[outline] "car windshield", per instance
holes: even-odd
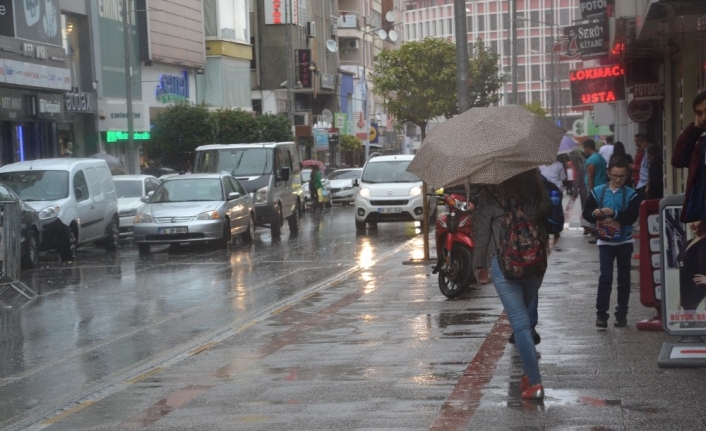
[[[167,180],[161,184],[154,194],[150,202],[154,203],[179,202],[202,201],[223,201],[223,196],[220,179],[201,178],[199,179],[191,179]]]
[[[364,169],[362,177],[362,182],[375,183],[399,183],[420,182],[421,180],[415,175],[405,170],[411,162],[408,160],[391,160],[389,161],[382,161],[368,162]]]
[[[143,196],[143,191],[142,187],[143,181],[141,180],[116,180],[114,182],[118,199],[119,198],[134,198]]]
[[[328,179],[332,180],[334,179],[338,180],[345,179],[361,179],[362,170],[337,170],[330,173]]]
[[[231,174],[235,176],[259,176],[272,173],[273,168],[272,166],[273,156],[272,149],[266,148],[239,148],[235,147],[233,148],[197,152],[196,159],[195,173],[222,173]]]
[[[0,173],[0,181],[9,187],[22,199],[26,201],[52,201],[67,198],[69,194],[69,173],[66,171],[42,170],[33,170],[31,171],[24,171]]]

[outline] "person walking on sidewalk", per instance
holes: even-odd
[[[683,223],[687,223],[700,220],[706,216],[706,202],[704,197],[706,193],[706,139],[704,135],[706,128],[706,90],[697,95],[692,104],[695,115],[694,122],[686,126],[678,138],[671,160],[672,166],[676,168],[688,168],[688,174],[685,192],[685,197],[680,218]]]
[[[314,214],[323,213],[324,211],[319,191],[323,189],[322,179],[322,175],[320,169],[318,165],[314,164],[312,167],[312,171],[310,181],[309,183],[310,193],[312,200],[312,211]]]
[[[595,141],[588,139],[583,142],[584,153],[587,158],[584,168],[585,174],[583,181],[587,192],[587,198],[591,191],[596,187],[604,184],[608,182],[607,173],[607,164],[604,158],[597,152]],[[586,219],[589,225],[584,227],[585,232],[594,233],[595,227],[592,222]],[[596,239],[593,239],[588,242],[595,245]]]
[[[521,395],[523,399],[542,399],[544,395],[533,336],[533,324],[536,324],[536,314],[533,321],[531,308],[536,310],[536,304],[532,304],[542,283],[543,275],[514,280],[507,279],[500,266],[498,255],[498,246],[501,240],[501,230],[503,221],[512,209],[507,208],[514,203],[514,208],[521,208],[529,220],[534,222],[544,246],[548,241],[548,236],[544,222],[549,212],[551,205],[540,175],[537,168],[520,174],[505,181],[496,187],[485,187],[480,195],[478,208],[483,211],[476,215],[476,232],[487,232],[488,235],[476,236],[475,251],[477,266],[483,266],[487,256],[491,256],[491,271],[492,281],[512,326],[516,345],[524,371],[520,384]],[[546,265],[546,253],[543,258]]]
[[[638,218],[641,199],[633,189],[624,185],[629,173],[627,160],[620,158],[613,158],[608,168],[609,183],[595,187],[589,195],[583,215],[586,220],[597,225],[600,271],[596,303],[596,327],[607,329],[613,278],[613,262],[617,260],[618,284],[617,305],[615,309],[615,327],[627,327],[627,318],[631,279],[630,274],[633,248],[632,225]]]

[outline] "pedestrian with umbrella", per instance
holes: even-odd
[[[565,131],[517,104],[499,107],[473,108],[435,127],[425,140],[416,156],[407,169],[429,183],[434,188],[473,183],[486,185],[481,193],[476,217],[474,263],[484,267],[490,254],[492,280],[512,327],[524,371],[520,384],[522,399],[542,399],[544,395],[532,332],[530,305],[541,285],[547,261],[546,248],[548,240],[544,222],[551,205],[537,167],[555,161]],[[514,259],[524,251],[517,249],[528,245],[530,249],[524,250],[528,259],[524,267]],[[514,232],[516,239],[527,240],[523,243],[511,240]],[[516,229],[520,225],[525,226],[521,232]]]

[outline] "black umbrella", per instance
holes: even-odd
[[[116,175],[125,173],[124,168],[123,162],[115,156],[105,153],[97,153],[88,157],[92,158],[101,159],[106,161],[110,169],[112,174]]]

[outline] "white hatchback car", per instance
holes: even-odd
[[[141,201],[142,196],[148,196],[149,192],[155,192],[161,183],[160,180],[150,175],[117,175],[113,177],[118,200],[118,207],[120,219],[120,234],[121,238],[133,236],[133,223],[135,215],[140,208],[146,204]]]
[[[423,217],[422,210],[423,203],[422,188],[422,181],[415,175],[406,171],[409,164],[413,159],[414,155],[392,155],[390,156],[380,156],[372,158],[365,164],[361,178],[357,182],[359,186],[359,190],[355,200],[355,222],[357,231],[365,229],[366,223],[373,226],[380,222],[393,222],[422,221]],[[430,216],[430,221],[435,221],[437,213],[436,197],[428,196]]]

